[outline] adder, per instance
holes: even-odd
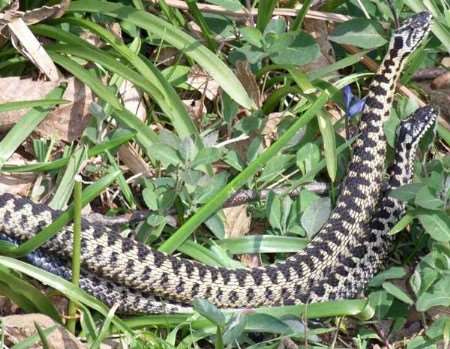
[[[402,211],[397,202],[382,200],[375,221],[376,229],[368,229],[367,225],[373,215],[382,186],[386,148],[386,142],[382,126],[389,116],[396,84],[407,58],[420,44],[430,28],[431,14],[424,12],[411,17],[395,30],[389,44],[388,52],[370,86],[360,123],[360,133],[353,146],[353,156],[336,205],[328,221],[307,247],[283,261],[262,267],[231,269],[209,266],[189,260],[164,254],[132,239],[126,239],[108,228],[83,221],[81,259],[83,267],[86,271],[138,293],[147,293],[162,297],[170,302],[190,303],[194,298],[204,298],[220,307],[235,308],[284,305],[354,297],[360,293],[378,266],[373,260],[380,260],[386,249],[386,238],[379,239],[382,223],[387,220],[394,221]],[[28,240],[56,218],[59,213],[42,204],[36,204],[25,198],[3,193],[0,197],[0,230],[9,237],[19,241]],[[47,252],[66,259],[70,258],[72,250],[72,229],[69,225],[42,246]],[[400,181],[394,175],[391,180]]]

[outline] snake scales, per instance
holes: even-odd
[[[415,50],[429,30],[431,17],[429,13],[421,13],[410,18],[394,32],[387,54],[371,84],[360,124],[360,135],[353,145],[353,156],[336,205],[329,220],[307,247],[284,261],[263,267],[248,269],[231,269],[211,267],[192,261],[163,254],[131,239],[124,239],[118,234],[105,227],[83,222],[82,235],[82,267],[89,272],[138,292],[149,293],[175,302],[190,303],[193,298],[204,298],[221,307],[233,308],[283,305],[352,297],[359,294],[382,260],[387,239],[377,232],[386,231],[385,223],[402,212],[393,201],[383,202],[372,224],[378,224],[375,230],[367,229],[367,223],[371,218],[381,190],[386,144],[382,126],[388,117],[397,80],[408,55]],[[0,199],[0,230],[11,238],[21,241],[29,239],[57,217],[58,213],[45,206],[11,194],[1,194]],[[71,227],[66,227],[59,234],[43,245],[44,250],[64,258],[71,257],[72,237]],[[400,185],[400,180],[391,173],[391,185]],[[418,114],[435,115],[429,109]]]
[[[390,177],[389,181],[384,189],[378,204],[378,208],[369,224],[365,227],[364,232],[368,233],[373,242],[364,257],[359,261],[354,273],[358,270],[363,271],[360,277],[361,287],[367,283],[371,276],[379,269],[387,255],[392,237],[388,233],[395,223],[397,217],[401,216],[404,210],[404,203],[384,194],[391,190],[410,182],[412,178],[415,153],[419,142],[429,127],[431,127],[436,119],[437,115],[431,107],[425,107],[419,109],[409,118],[401,122],[397,130],[397,137],[395,149],[395,161],[388,170]],[[152,295],[146,295],[100,277],[83,269],[80,279],[80,287],[109,305],[120,304],[118,311],[122,313],[167,313],[192,311],[188,307],[173,303],[155,300]],[[71,281],[71,272],[70,263],[50,255],[46,250],[41,248],[26,255],[26,260],[32,264]],[[0,233],[0,239],[17,244],[21,242]]]

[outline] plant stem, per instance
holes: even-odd
[[[81,243],[81,221],[82,199],[82,184],[80,178],[75,179],[73,196],[74,202],[73,236],[72,270],[72,282],[76,288],[79,286],[80,272],[80,265]],[[69,318],[67,322],[67,328],[71,333],[75,334],[76,320],[77,306],[71,299],[68,306],[68,314]]]
[[[304,19],[313,1],[311,0],[305,0],[303,3],[302,7],[300,8],[296,17],[293,22],[290,30],[292,31],[296,31],[300,29],[302,25]]]

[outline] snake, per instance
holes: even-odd
[[[395,156],[393,164],[388,168],[389,181],[383,190],[377,205],[377,209],[370,222],[364,230],[373,242],[365,255],[359,262],[354,274],[358,271],[364,271],[358,275],[361,284],[365,285],[371,278],[382,267],[390,249],[390,245],[394,238],[389,232],[397,221],[398,217],[402,216],[405,210],[405,203],[388,195],[389,192],[411,182],[414,170],[414,160],[418,145],[426,132],[436,122],[437,114],[430,105],[418,109],[408,118],[400,122],[396,132]],[[123,314],[177,313],[192,312],[191,308],[185,305],[156,300],[151,294],[144,294],[103,278],[83,269],[81,273],[79,284],[80,288],[102,301],[109,306],[118,305],[117,312]],[[26,255],[26,261],[33,265],[57,275],[67,280],[72,280],[72,271],[69,263],[60,258],[51,255],[42,247]],[[19,245],[21,241],[15,240],[4,234],[0,233],[0,239]]]
[[[195,261],[166,254],[131,238],[123,238],[119,233],[99,224],[82,221],[81,262],[84,269],[101,277],[136,291],[151,294],[175,303],[190,304],[194,298],[203,298],[221,308],[255,308],[263,306],[288,305],[356,297],[363,289],[365,280],[373,276],[373,272],[369,257],[379,252],[381,242],[367,230],[367,224],[373,216],[382,188],[387,144],[382,125],[389,117],[397,81],[408,57],[419,46],[430,29],[431,13],[423,12],[408,18],[393,32],[386,55],[370,85],[359,125],[360,132],[352,147],[353,155],[337,201],[329,219],[306,247],[282,261],[259,267],[230,269],[222,267],[213,267]],[[21,241],[29,240],[58,217],[60,212],[17,195],[6,193],[0,195],[0,231],[12,238]],[[66,226],[56,235],[42,245],[47,252],[63,258],[71,259],[73,234],[71,226]],[[380,206],[379,215],[386,218],[399,215],[399,210]]]

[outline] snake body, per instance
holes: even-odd
[[[195,298],[203,298],[220,307],[233,308],[285,305],[333,299],[354,297],[359,294],[364,286],[364,281],[373,275],[373,269],[367,265],[379,239],[367,234],[367,225],[374,211],[380,193],[383,176],[386,143],[382,126],[388,117],[397,80],[408,55],[415,50],[429,30],[431,15],[425,12],[413,16],[395,31],[390,42],[388,52],[370,86],[360,124],[360,134],[353,146],[353,156],[335,208],[326,224],[306,248],[283,261],[262,267],[234,269],[212,267],[185,259],[164,254],[132,239],[124,239],[117,233],[103,226],[83,222],[81,257],[83,268],[99,276],[130,288],[138,292],[150,293],[175,302],[189,303]],[[9,194],[2,194],[0,198],[0,231],[17,240],[28,240],[57,217],[59,213],[44,205],[34,203],[27,199]],[[68,259],[72,252],[72,227],[65,227],[60,233],[42,246],[45,250]],[[391,217],[390,209],[381,207],[381,217]]]
[[[435,122],[437,115],[431,107],[425,107],[419,109],[410,117],[399,124],[397,131],[394,162],[388,170],[389,180],[378,203],[376,211],[370,223],[363,231],[362,240],[366,239],[372,243],[364,257],[360,260],[354,271],[363,287],[382,266],[388,252],[392,237],[388,233],[399,217],[403,214],[405,207],[403,202],[389,196],[389,191],[411,182],[413,173],[414,158],[419,142],[425,133]],[[80,288],[102,301],[111,307],[115,304],[119,304],[118,312],[124,314],[174,313],[187,312],[192,310],[188,307],[178,304],[156,300],[151,294],[144,294],[98,276],[86,270],[82,270],[80,280]],[[41,248],[25,256],[28,262],[43,269],[71,281],[71,269],[69,263],[48,253],[49,252]],[[20,242],[0,233],[0,239],[19,244]]]

